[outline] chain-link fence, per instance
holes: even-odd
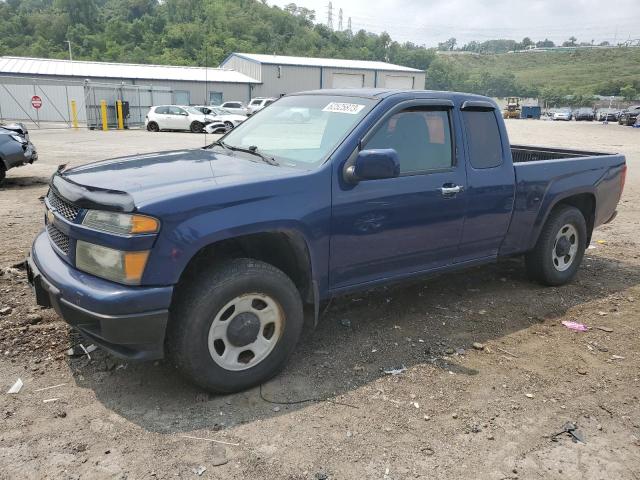
[[[74,126],[74,117],[79,126],[86,127],[91,129],[102,128],[102,118],[101,103],[106,102],[108,128],[117,128],[117,100],[123,101],[123,121],[125,128],[143,127],[147,110],[154,105],[172,103],[173,93],[172,88],[143,85],[99,83],[88,81],[55,80],[24,77],[0,76],[0,121],[22,121],[27,122],[38,128],[68,128]]]

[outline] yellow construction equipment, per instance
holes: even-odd
[[[503,112],[503,119],[514,118],[520,118],[521,113],[521,109],[518,97],[507,97],[507,105]]]

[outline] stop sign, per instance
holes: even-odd
[[[40,109],[42,105],[42,100],[40,96],[34,95],[31,99],[31,103],[32,107],[36,109]]]

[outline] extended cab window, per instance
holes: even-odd
[[[476,111],[472,110],[462,112],[468,139],[470,162],[473,168],[479,169],[483,169],[496,167],[502,164],[502,147],[500,134],[496,117],[493,110]]]
[[[382,149],[389,148],[393,149],[398,153],[401,174],[409,174],[450,168],[453,162],[450,125],[448,110],[438,109],[431,107],[413,107],[394,114],[385,121],[368,141],[364,149]]]

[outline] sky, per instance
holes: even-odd
[[[343,29],[347,27],[347,18],[351,16],[353,32],[362,29],[377,33],[387,31],[393,39],[401,42],[408,41],[430,47],[451,37],[456,37],[459,46],[472,40],[481,41],[500,38],[519,40],[527,36],[535,41],[547,38],[557,43],[561,43],[573,35],[580,41],[595,42],[607,41],[611,43],[640,38],[640,0],[333,0],[333,27],[337,30],[339,9],[343,9]],[[298,0],[293,3],[316,11],[316,22],[327,24],[328,0]],[[282,7],[292,1],[271,0],[268,4]]]

